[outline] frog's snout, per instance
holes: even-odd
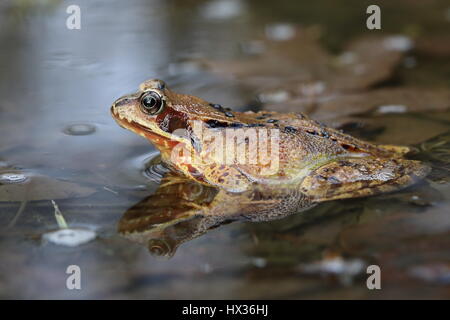
[[[137,97],[133,95],[127,95],[119,98],[115,101],[113,103],[111,107],[111,113],[115,116],[121,116],[122,119],[125,115],[130,113],[134,108],[137,102]]]
[[[118,99],[112,104],[112,110],[118,111],[119,108],[122,108],[130,104],[131,100],[127,97],[122,97]]]

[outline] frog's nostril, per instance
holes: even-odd
[[[113,105],[114,108],[116,109],[128,104],[131,101],[127,98],[121,98],[117,100],[116,100]]]

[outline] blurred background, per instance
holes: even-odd
[[[436,160],[425,152],[422,156],[442,168],[448,159],[445,136],[450,124],[450,3],[438,0],[378,1],[381,11],[381,30],[366,29],[367,8],[373,1],[348,0],[343,1],[249,0],[75,0],[7,0],[0,3],[0,247],[0,297],[41,299],[118,298],[244,298],[252,299],[321,298],[449,298],[450,272],[450,229],[447,170],[438,171],[426,183],[398,194],[332,203],[277,221],[258,223],[236,223],[225,225],[181,246],[171,260],[151,256],[146,247],[120,237],[115,228],[123,213],[158,187],[157,173],[148,172],[148,163],[158,154],[148,142],[116,125],[109,113],[110,104],[121,95],[136,91],[140,82],[152,78],[164,79],[174,91],[188,93],[239,110],[303,111],[327,124],[374,142],[416,145],[423,151],[439,147]],[[68,225],[86,231],[86,242],[66,247],[50,236],[59,226],[51,200],[55,200]],[[382,290],[367,290],[365,265],[376,263],[382,267]],[[73,263],[82,269],[82,290],[66,289],[66,268]],[[68,5],[78,5],[81,10],[81,30],[71,30],[66,27]]]

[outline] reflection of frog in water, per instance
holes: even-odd
[[[400,189],[410,185],[428,173],[429,169],[420,162],[404,159],[403,155],[410,150],[406,147],[371,144],[322,125],[301,114],[284,114],[272,112],[235,112],[196,97],[174,93],[168,89],[162,80],[150,80],[141,84],[139,92],[117,99],[111,109],[112,115],[120,125],[148,139],[160,150],[162,159],[173,171],[167,175],[156,194],[129,210],[120,224],[120,231],[147,231],[153,235],[173,224],[196,216],[205,218],[190,221],[200,233],[225,220],[245,218],[255,221],[267,220],[285,216],[324,201],[367,196]],[[276,132],[277,153],[271,145],[269,154],[276,154],[276,170],[264,170],[270,164],[237,160],[225,161],[212,151],[214,139],[209,135],[201,135],[194,125],[212,132],[217,136],[231,130],[255,130],[258,143],[262,140],[258,132]],[[239,143],[245,146],[244,150],[251,150],[252,136],[247,134]],[[190,161],[175,155],[181,145],[185,154],[190,155]],[[200,190],[195,193],[192,188]]]

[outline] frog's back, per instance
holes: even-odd
[[[257,118],[257,123],[253,125],[258,130],[268,130],[262,136],[269,136],[270,142],[258,149],[258,153],[264,156],[270,153],[271,170],[268,170],[264,163],[240,165],[241,170],[256,181],[271,181],[298,182],[306,176],[313,170],[330,162],[347,158],[363,158],[372,157],[384,159],[402,157],[409,149],[405,147],[375,145],[355,138],[315,121],[300,113],[283,114],[272,112],[266,112],[250,113],[243,113],[239,118],[249,126]],[[266,145],[270,152],[263,150]],[[249,146],[248,150],[256,150]]]

